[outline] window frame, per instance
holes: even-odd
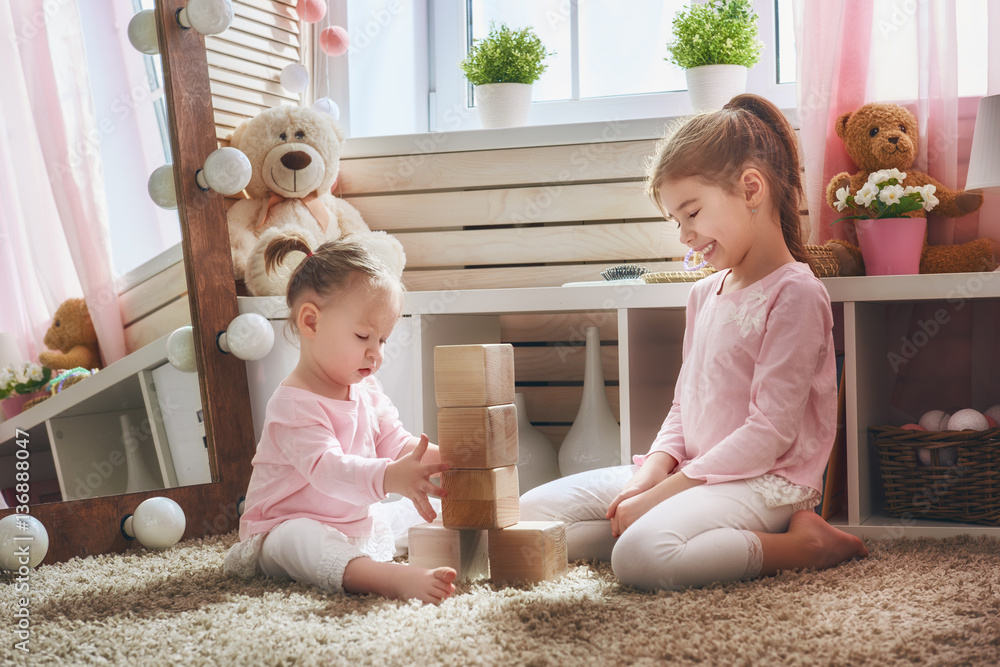
[[[474,108],[467,105],[467,82],[458,68],[450,65],[465,58],[467,25],[465,0],[427,0],[429,14],[430,88],[428,98],[428,132],[481,129],[481,125]],[[529,125],[573,124],[614,120],[685,116],[693,113],[687,90],[669,92],[541,102],[533,102]],[[796,83],[777,84],[777,59],[776,0],[754,0],[754,8],[759,17],[760,38],[765,44],[761,62],[748,72],[747,91],[764,96],[783,109],[793,109],[797,106]],[[571,9],[576,7],[576,0],[570,0]]]

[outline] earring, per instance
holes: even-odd
[[[752,210],[752,214],[755,214],[757,210],[758,209],[754,208]]]

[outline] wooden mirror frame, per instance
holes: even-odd
[[[212,191],[204,192],[197,186],[195,176],[209,154],[218,148],[204,39],[196,30],[181,28],[176,19],[177,11],[186,5],[186,0],[157,0],[155,11],[162,64],[188,292],[194,336],[212,483],[29,506],[30,514],[41,521],[49,535],[49,548],[43,563],[61,562],[73,557],[123,551],[133,544],[122,535],[121,522],[146,498],[158,496],[173,498],[186,515],[185,539],[232,531],[239,525],[237,506],[247,487],[255,446],[245,362],[217,349],[216,338],[239,313],[223,196]]]

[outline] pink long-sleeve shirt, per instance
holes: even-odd
[[[832,329],[833,321],[828,293],[805,263],[787,263],[758,282],[743,289],[719,295],[726,271],[701,280],[692,288],[687,305],[682,367],[678,376],[672,406],[649,452],[664,451],[676,459],[683,474],[710,484],[752,478],[771,473],[820,492],[822,478],[835,437],[837,402],[836,365]],[[635,456],[635,462],[641,465],[647,456]]]
[[[402,427],[395,408],[374,377],[351,386],[348,400],[329,399],[300,388],[279,385],[267,405],[262,435],[252,462],[253,467],[240,526],[240,538],[244,541],[256,534],[268,532],[282,522],[299,517],[306,517],[334,527],[349,536],[366,536],[372,530],[368,507],[386,496],[383,486],[386,468],[389,462],[396,459],[413,436]]]

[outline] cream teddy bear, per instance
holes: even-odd
[[[284,294],[290,274],[304,257],[303,253],[291,253],[282,264],[267,271],[263,256],[268,242],[293,233],[306,239],[311,248],[315,248],[325,241],[352,234],[368,236],[370,244],[396,274],[401,276],[405,261],[405,254],[399,241],[383,232],[370,230],[357,210],[349,203],[333,195],[331,189],[338,176],[344,134],[332,116],[307,107],[283,106],[267,110],[241,123],[230,136],[230,145],[246,154],[252,166],[252,177],[246,189],[250,199],[236,201],[227,214],[235,277],[243,280],[250,294],[257,296]]]

